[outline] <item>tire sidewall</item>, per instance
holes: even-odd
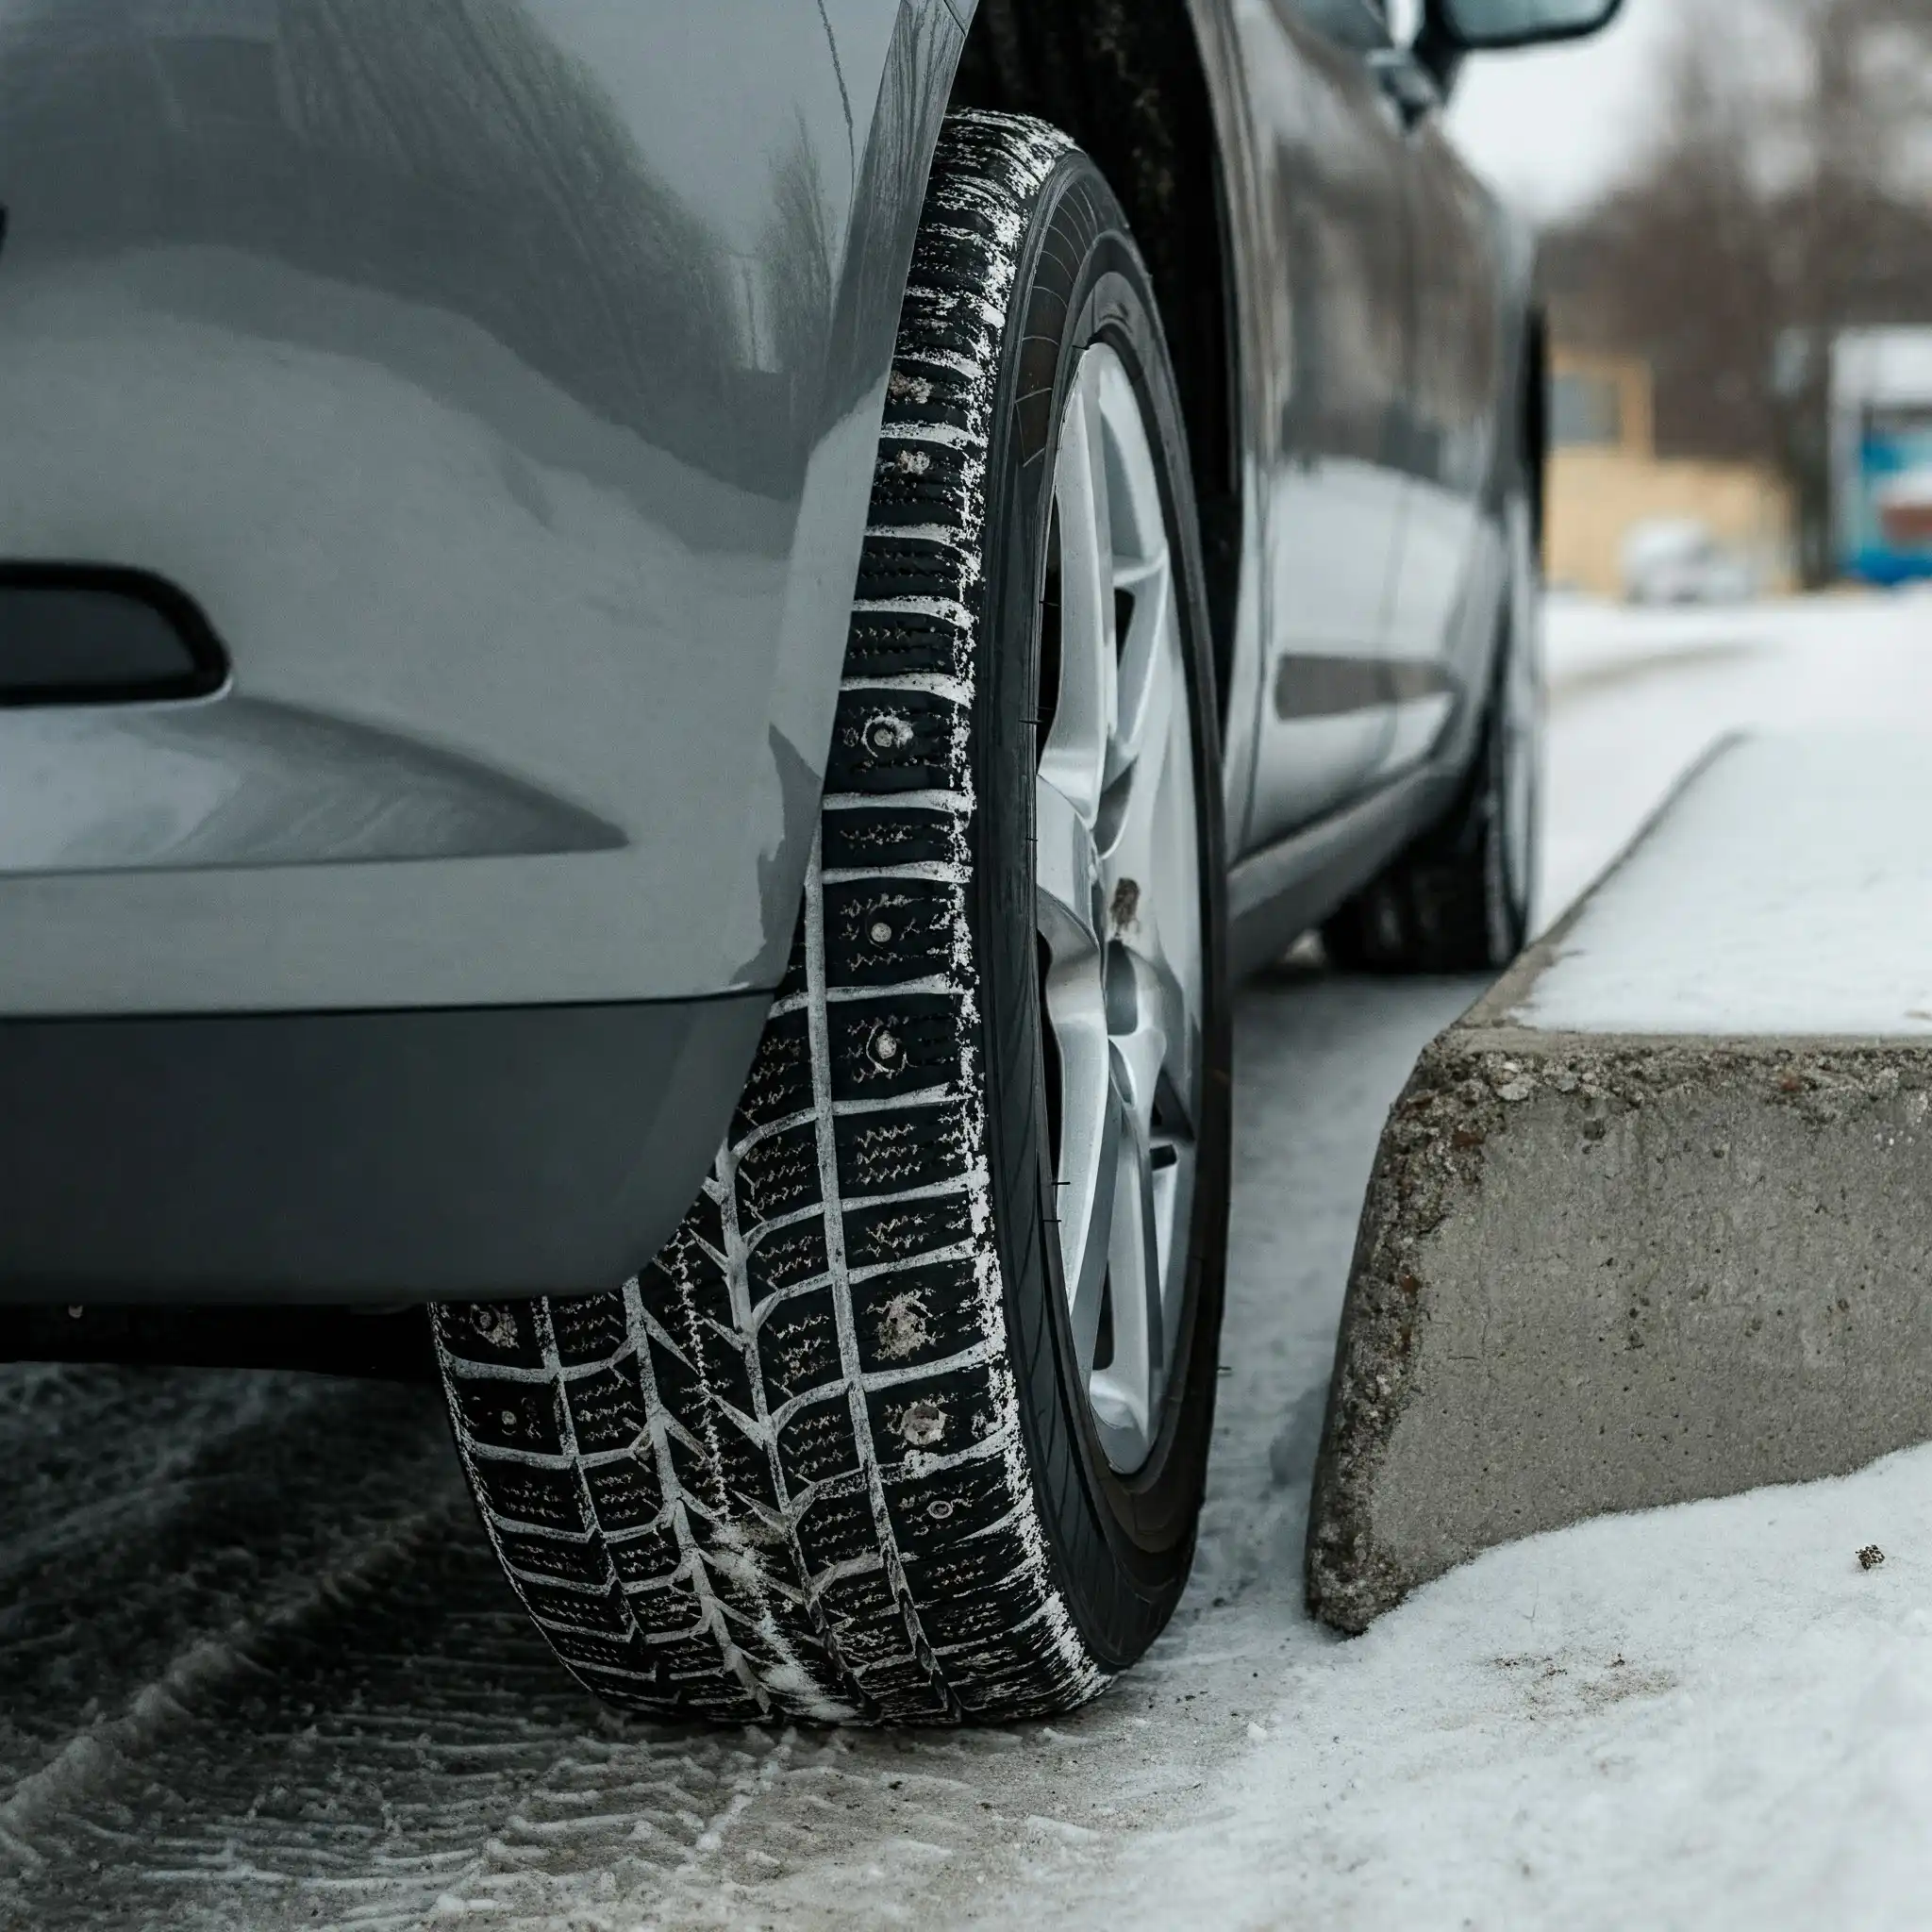
[[[974,698],[975,902],[993,1205],[1005,1283],[1010,1355],[1041,1508],[1069,1606],[1091,1650],[1109,1669],[1132,1662],[1163,1624],[1187,1577],[1204,1482],[1216,1388],[1227,1189],[1228,1035],[1217,708],[1185,436],[1147,276],[1118,208],[1090,160],[1073,152],[1041,188],[1020,269],[996,396],[989,476],[981,678]],[[1041,608],[1058,423],[1081,353],[1103,341],[1118,353],[1135,386],[1158,459],[1188,671],[1201,848],[1204,989],[1204,1070],[1189,1268],[1179,1335],[1156,1449],[1141,1470],[1124,1479],[1108,1466],[1077,1378],[1058,1241],[1049,1214],[1054,1191],[1037,952],[1033,835]]]

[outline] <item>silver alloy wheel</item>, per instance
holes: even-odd
[[[1128,1474],[1144,1464],[1158,1438],[1187,1281],[1203,1058],[1204,948],[1191,703],[1170,547],[1154,451],[1132,382],[1114,350],[1098,344],[1084,353],[1061,419],[1042,642],[1042,706],[1050,705],[1036,782],[1036,885],[1046,1017],[1054,1057],[1056,1214],[1075,1354],[1102,1448],[1114,1470]]]

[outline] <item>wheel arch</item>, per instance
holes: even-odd
[[[1226,715],[1234,639],[1242,515],[1234,310],[1236,286],[1226,186],[1204,51],[1187,0],[980,0],[954,81],[951,105],[1034,115],[1064,130],[1093,157],[1119,198],[1148,264],[1180,392],[1193,473],[1221,708]]]

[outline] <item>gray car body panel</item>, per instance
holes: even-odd
[[[699,1184],[786,962],[825,766],[893,337],[927,169],[974,8],[970,0],[0,0],[0,564],[84,564],[155,574],[195,600],[233,664],[225,688],[189,703],[0,709],[0,1095],[34,1154],[0,1184],[0,1302],[364,1301],[604,1289],[668,1238]],[[1394,141],[1373,88],[1314,37],[1315,0],[1154,0],[1191,19],[1220,143],[1241,555],[1223,691],[1237,955],[1253,965],[1330,910],[1451,797],[1476,739],[1502,590],[1499,505],[1520,473],[1510,394],[1527,306],[1526,248],[1425,127]],[[1307,167],[1340,114],[1403,169],[1455,175],[1433,249],[1415,249],[1394,323],[1349,263],[1348,201]],[[1406,637],[1299,622],[1298,508],[1321,508],[1330,603],[1407,611]],[[1374,373],[1373,438],[1318,393],[1375,326],[1408,331]],[[1423,508],[1450,541],[1406,589],[1399,521]],[[1341,720],[1363,741],[1345,782],[1307,783]],[[1460,355],[1455,284],[1490,316],[1491,354]],[[1309,479],[1366,465],[1351,436],[1386,470],[1375,489],[1318,495]]]
[[[782,972],[812,831],[905,267],[962,29],[947,0],[711,0],[695,8],[563,0],[0,0],[0,558],[131,566],[176,583],[200,604],[233,660],[229,688],[192,706],[0,713],[0,1016],[293,1011],[682,999],[773,986]]]

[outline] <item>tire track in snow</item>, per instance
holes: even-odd
[[[0,1805],[0,1849],[12,1855],[27,1872],[42,1869],[47,1861],[32,1841],[38,1823],[75,1806],[109,1782],[138,1752],[158,1742],[170,1724],[179,1720],[199,1701],[219,1692],[233,1679],[256,1668],[261,1648],[278,1633],[318,1618],[344,1597],[409,1560],[415,1547],[451,1509],[445,1507],[407,1516],[377,1539],[357,1545],[344,1562],[302,1584],[265,1615],[240,1620],[219,1636],[195,1639],[134,1695],[119,1716],[98,1718],[66,1740],[44,1765],[22,1777]]]
[[[333,1574],[308,1613],[260,1620],[217,1671],[141,1693],[148,1721],[115,1732],[112,1751],[78,1740],[79,1778],[35,1794],[36,1864],[0,1890],[0,1922],[46,1927],[111,1925],[410,1927],[474,1914],[495,1924],[595,1924],[599,1908],[703,1900],[712,1889],[711,1868],[734,1827],[784,1769],[788,1739],[625,1724],[608,1717],[564,1676],[507,1591],[467,1506],[425,1522],[402,1565],[374,1555],[360,1577]]]
[[[0,1805],[79,1737],[123,1718],[196,1646],[298,1602],[337,1571],[362,1563],[373,1536],[435,1500],[447,1506],[458,1494],[433,1405],[420,1391],[290,1376],[21,1367],[0,1369]],[[355,1453],[317,1454],[317,1442],[354,1442]]]

